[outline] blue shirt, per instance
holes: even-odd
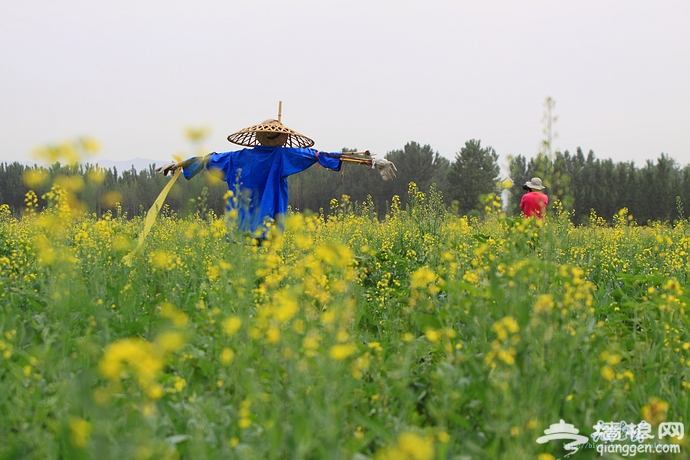
[[[188,179],[194,176],[204,167],[220,171],[234,195],[229,201],[228,210],[238,209],[239,229],[243,231],[249,231],[254,235],[265,236],[265,219],[272,219],[279,221],[280,216],[287,212],[288,200],[288,176],[305,170],[317,162],[322,166],[332,170],[339,171],[341,167],[340,153],[330,153],[304,148],[258,146],[235,151],[220,153],[214,153],[206,157],[195,157],[184,162],[184,176]]]

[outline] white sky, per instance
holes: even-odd
[[[283,123],[315,140],[317,149],[337,151],[344,147],[367,149],[381,156],[412,141],[428,145],[451,160],[469,138],[495,148],[505,166],[507,154],[535,155],[543,138],[541,119],[547,95],[556,100],[556,149],[594,151],[597,157],[622,161],[635,160],[638,167],[665,152],[683,165],[690,163],[690,0],[524,0],[520,1],[294,0],[117,0],[1,0],[0,5],[0,162],[26,161],[34,147],[90,135],[101,142],[101,159],[124,160],[140,157],[168,163],[172,155],[192,152],[183,134],[184,127],[209,126],[213,132],[204,145],[211,152],[237,149],[225,139],[228,134],[277,115],[278,100],[283,100]]]

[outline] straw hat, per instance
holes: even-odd
[[[243,146],[253,147],[257,145],[272,146],[281,146],[306,148],[315,145],[313,140],[283,125],[279,120],[269,119],[261,123],[241,130],[228,136],[228,141]]]
[[[533,178],[525,184],[528,188],[536,190],[542,190],[545,188],[542,184],[542,180],[540,178],[536,177],[534,178]]]

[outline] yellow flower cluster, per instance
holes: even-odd
[[[122,339],[112,343],[107,346],[98,366],[101,376],[110,381],[111,385],[119,386],[122,381],[131,377],[137,382],[140,388],[147,397],[154,400],[162,397],[165,389],[158,383],[168,355],[182,347],[185,342],[182,333],[171,331],[159,334],[154,342],[150,342],[137,338]],[[100,399],[104,399],[102,393]]]
[[[251,400],[246,399],[241,402],[239,411],[238,412],[240,417],[237,423],[240,429],[244,429],[249,428],[252,424],[250,417],[251,413],[249,409],[251,405]]]
[[[654,426],[666,421],[669,408],[669,404],[665,401],[653,395],[642,408],[641,413],[642,418],[649,423]]]
[[[606,350],[600,353],[600,360],[604,363],[600,371],[602,376],[608,381],[613,381],[614,379],[621,380],[627,379],[630,383],[634,381],[634,375],[630,370],[617,371],[617,365],[622,362],[622,356],[617,353],[612,353]],[[626,383],[626,388],[629,388],[629,384]]]
[[[86,159],[87,157],[96,153],[100,150],[100,145],[98,141],[92,138],[86,137],[71,141],[65,141],[58,144],[48,145],[37,148],[33,151],[33,157],[38,160],[42,160],[50,164],[61,162],[68,164],[76,164]]]
[[[429,436],[422,436],[416,433],[410,432],[404,432],[399,436],[395,445],[381,449],[374,456],[374,460],[433,460],[435,451],[433,437]]]
[[[91,423],[79,417],[69,417],[70,441],[73,446],[81,448],[85,447],[90,441],[92,428]]]
[[[519,343],[520,339],[518,334],[519,330],[519,326],[513,317],[507,316],[497,321],[490,327],[497,337],[491,344],[491,350],[487,352],[484,360],[486,365],[492,368],[496,368],[496,358],[508,365],[514,365],[516,353],[515,345]]]

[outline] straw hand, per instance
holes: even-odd
[[[387,181],[392,179],[396,177],[397,169],[393,162],[388,160],[384,159],[373,158],[371,167],[377,169],[381,175],[383,179]]]
[[[158,167],[155,171],[166,176],[169,174],[174,174],[180,166],[180,162],[172,162]]]

